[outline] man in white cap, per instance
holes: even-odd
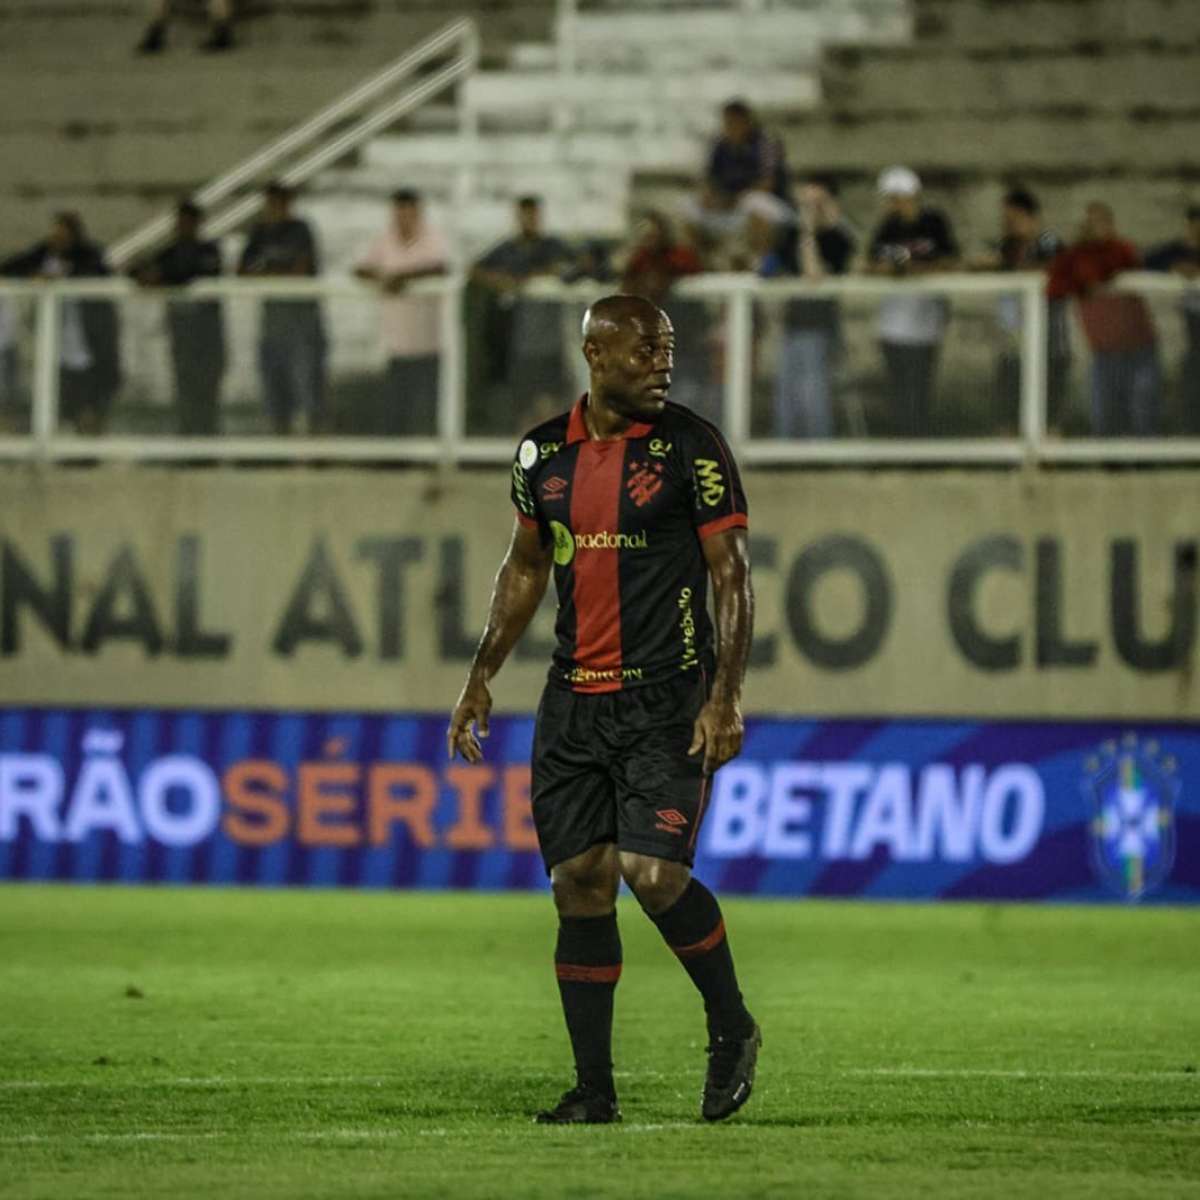
[[[927,436],[931,433],[929,415],[938,358],[950,310],[944,298],[926,294],[887,296],[880,305],[878,326],[896,432],[901,436]],[[884,218],[874,234],[869,253],[871,273],[899,277],[951,270],[958,264],[959,248],[948,220],[939,210],[921,206],[921,181],[915,172],[904,166],[892,166],[880,173],[877,188],[884,206]]]

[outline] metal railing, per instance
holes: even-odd
[[[260,204],[259,196],[239,193],[272,177],[290,186],[299,186],[453,84],[477,72],[481,50],[478,32],[472,19],[460,19],[450,23],[306,121],[196,191],[192,199],[208,211],[206,229],[208,237],[219,237],[243,224]],[[170,235],[174,213],[164,213],[112,246],[109,261],[122,270]],[[458,188],[460,202],[470,193],[473,156],[469,144],[476,132],[476,117],[470,106],[463,103],[460,91],[458,111],[459,135],[463,142]],[[433,63],[440,63],[436,70],[424,73]]]
[[[721,353],[713,355],[721,422],[731,443],[746,463],[1005,465],[1066,462],[1200,463],[1200,438],[1180,436],[1122,438],[1070,437],[1051,432],[1047,416],[1047,311],[1043,277],[1037,274],[944,275],[901,281],[853,276],[813,283],[759,280],[752,275],[699,275],[679,285],[669,300],[704,306]],[[788,440],[754,428],[755,395],[770,383],[774,360],[762,352],[764,326],[786,300],[837,300],[845,307],[859,305],[863,330],[873,321],[870,306],[887,297],[943,296],[950,305],[974,303],[973,323],[961,340],[969,343],[986,321],[988,308],[979,302],[1002,295],[1019,299],[1019,410],[1008,428],[973,436],[888,437],[860,435]],[[30,385],[28,431],[0,435],[0,460],[296,460],[453,463],[504,463],[511,457],[517,426],[503,436],[474,436],[468,421],[467,343],[463,315],[464,276],[454,275],[410,283],[404,295],[440,305],[436,426],[422,436],[308,435],[178,436],[117,431],[85,437],[65,429],[59,411],[64,303],[103,300],[122,305],[211,300],[231,304],[314,297],[330,309],[340,304],[377,302],[378,290],[349,279],[213,279],[182,289],[141,289],[123,279],[40,282],[0,280],[0,302],[15,306],[24,314],[22,352]],[[585,305],[614,287],[590,281],[568,285],[544,279],[525,289],[522,299],[559,305],[564,347],[574,346],[576,385],[582,366],[577,353],[578,317]],[[1163,299],[1182,299],[1189,285],[1172,277],[1139,273],[1122,278],[1118,287]],[[971,401],[972,382],[951,377],[941,390],[953,397],[950,407]],[[160,411],[170,411],[170,386],[160,381],[151,398]],[[356,330],[357,345],[375,341],[357,316],[341,325]],[[677,349],[678,363],[692,361],[702,348],[684,341]],[[248,394],[254,394],[253,355],[245,354],[243,366]],[[866,333],[860,335],[859,355],[863,362],[874,348]],[[564,383],[561,407],[568,405],[574,385]],[[125,337],[125,360],[139,348]],[[249,325],[237,332],[247,342],[255,336]],[[360,374],[376,369],[363,354]],[[978,360],[987,352],[968,345]]]

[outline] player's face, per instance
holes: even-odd
[[[612,406],[623,416],[638,420],[654,420],[662,413],[670,386],[675,341],[673,328],[665,317],[656,324],[636,320],[613,338],[606,353],[602,356],[599,383]]]

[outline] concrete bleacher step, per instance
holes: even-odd
[[[554,0],[457,0],[450,12],[446,4],[412,0],[393,3],[361,2],[320,6],[307,1],[274,7],[265,13],[257,2],[238,23],[239,47],[235,54],[215,59],[195,53],[195,46],[203,38],[204,22],[198,19],[178,19],[170,29],[165,61],[183,64],[190,60],[206,64],[209,72],[225,69],[243,56],[304,66],[356,58],[366,70],[371,64],[385,62],[444,26],[451,17],[470,16],[477,18],[485,59],[502,60],[513,42],[549,38]],[[131,52],[145,23],[147,6],[142,0],[108,4],[102,0],[9,0],[0,7],[0,59],[20,55],[21,64],[61,64],[66,60],[113,66],[125,62],[132,72],[158,60],[137,57]]]
[[[361,170],[455,167],[467,162],[483,169],[542,169],[565,165],[572,170],[594,168],[610,175],[613,167],[625,167],[632,161],[657,161],[666,169],[695,170],[703,147],[692,137],[679,134],[638,138],[602,132],[578,133],[561,139],[541,134],[497,134],[464,142],[455,135],[430,134],[375,138],[363,151],[358,162]]]
[[[911,37],[912,23],[907,0],[893,0],[879,5],[825,4],[802,9],[767,9],[753,13],[696,9],[662,13],[618,12],[610,14],[578,14],[559,18],[558,46],[571,45],[575,48],[577,66],[634,60],[651,70],[659,66],[665,54],[691,53],[697,69],[716,57],[743,61],[812,63],[823,46],[845,44],[891,44]]]
[[[1048,113],[1021,115],[999,122],[994,115],[949,113],[932,113],[916,121],[909,113],[874,114],[870,119],[857,119],[851,114],[824,114],[807,120],[797,116],[781,128],[793,162],[805,162],[821,169],[862,171],[865,165],[875,170],[891,162],[905,162],[919,170],[983,172],[1013,175],[1029,170],[1068,172],[1183,171],[1192,174],[1195,160],[1195,118],[1190,116],[1160,117],[1140,124],[1124,116]]]
[[[840,111],[865,114],[906,113],[990,113],[1007,118],[1019,113],[1076,109],[1082,114],[1139,111],[1151,106],[1164,112],[1196,113],[1200,108],[1200,76],[1193,57],[1176,51],[1123,50],[1101,56],[1064,49],[1052,55],[975,61],[945,48],[921,48],[858,52],[829,58],[823,76],[827,99]]]
[[[816,72],[708,72],[697,76],[686,74],[603,73],[577,75],[564,82],[554,75],[499,71],[484,73],[469,80],[466,89],[467,102],[488,122],[515,117],[550,117],[569,113],[574,126],[594,130],[635,127],[647,129],[712,129],[716,108],[736,94],[765,109],[804,109],[813,107],[820,98],[820,82]]]
[[[1200,45],[1200,5],[1188,0],[1007,0],[1003,3],[962,0],[915,0],[916,31],[921,44],[996,54],[1015,49],[1067,48],[1084,43],[1097,47],[1115,47],[1125,43],[1151,42],[1196,48]]]

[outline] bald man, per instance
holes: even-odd
[[[480,762],[492,701],[488,686],[535,613],[553,569],[558,599],[557,644],[534,730],[532,813],[559,918],[555,967],[578,1080],[553,1108],[536,1114],[541,1124],[609,1123],[620,1119],[611,1060],[613,1000],[623,961],[614,902],[623,877],[702,995],[708,1023],[708,1066],[701,1107],[704,1118],[720,1121],[750,1098],[761,1034],[740,993],[719,904],[689,871],[713,773],[740,751],[743,733],[740,696],[751,636],[753,601],[747,552],[747,508],[736,465],[718,429],[668,398],[675,338],[667,315],[644,299],[616,294],[594,304],[583,319],[583,345],[591,386],[572,409],[530,431],[520,443],[511,472],[516,513],[510,545],[497,576],[488,621],[448,730],[448,753]],[[719,637],[715,637],[705,601],[712,577]],[[679,1025],[658,1013],[672,1035]]]

